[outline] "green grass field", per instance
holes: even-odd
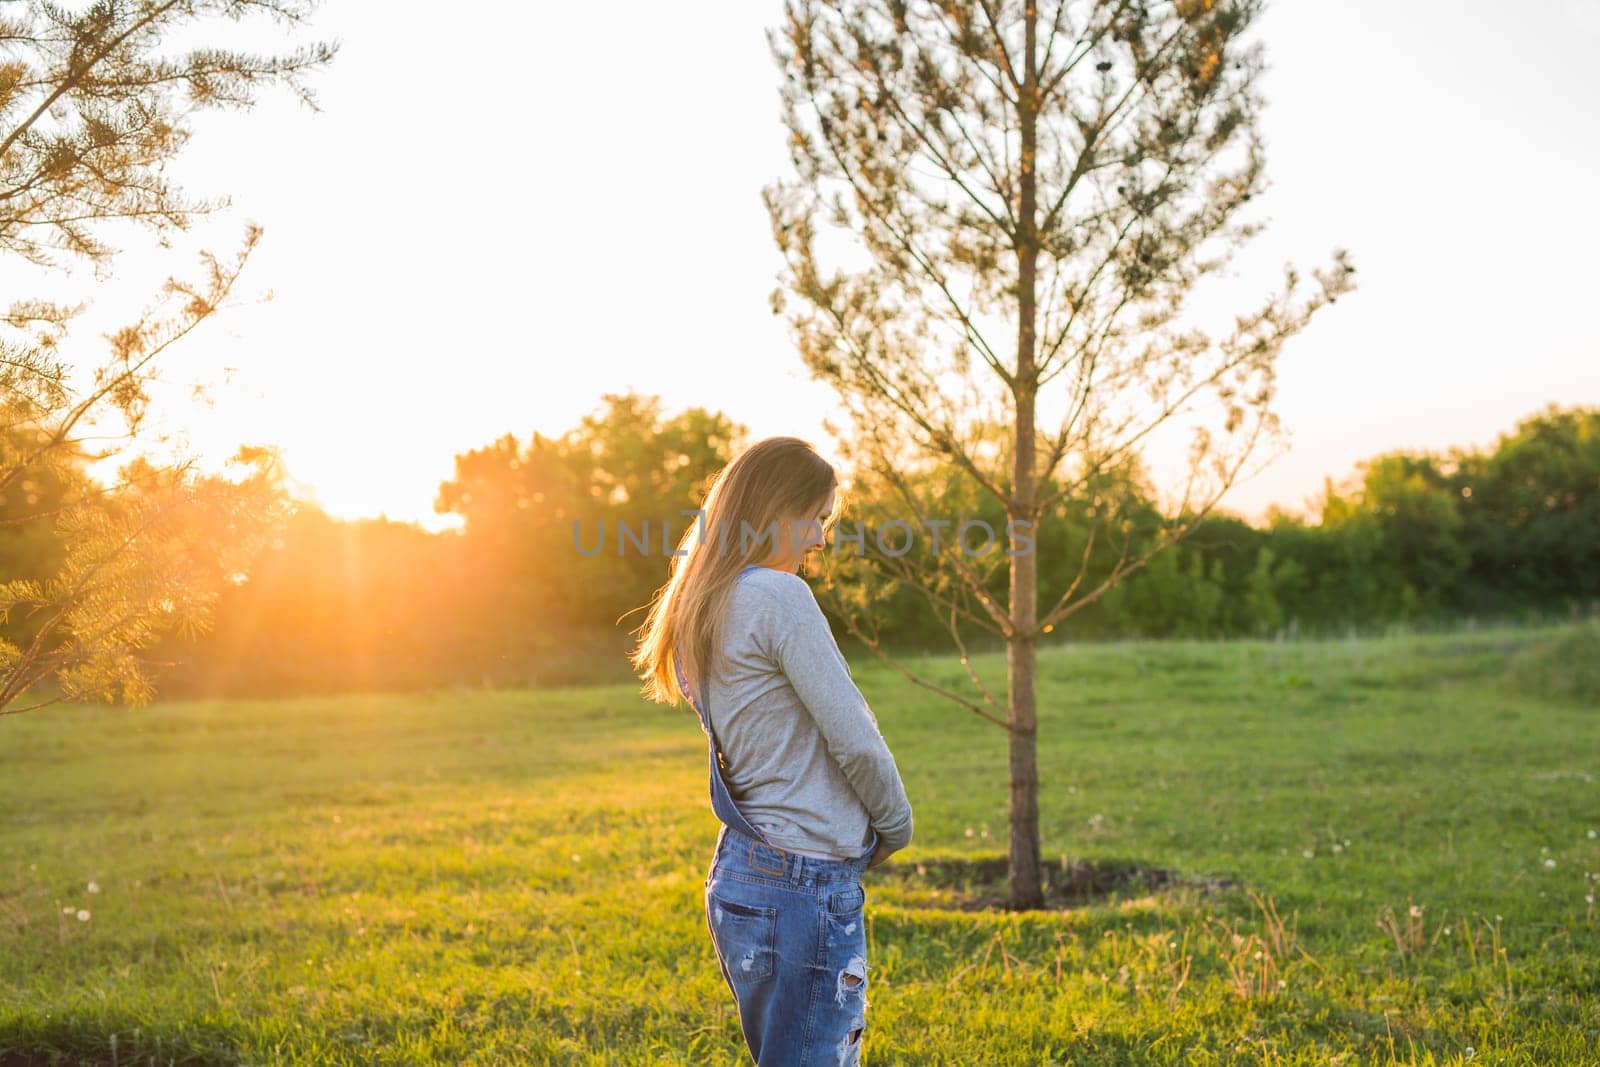
[[[916,814],[916,842],[866,877],[871,993],[863,1061],[870,1064],[1139,1064],[1600,1064],[1600,714],[1595,701],[1600,628],[1591,625],[1300,643],[1125,644],[1040,651],[1040,806],[1048,862],[1127,863],[1179,871],[1179,887],[1119,891],[1067,910],[1019,915],[961,908],[962,887],[939,873],[1005,854],[1005,739],[1001,730],[865,661],[853,664],[900,765]],[[701,885],[718,826],[707,805],[705,741],[692,711],[647,705],[630,686],[46,710],[0,721],[0,1063],[738,1064],[745,1055],[701,912]],[[963,674],[957,661],[925,659],[926,673],[954,684]],[[982,657],[980,673],[1003,692],[1003,659]]]

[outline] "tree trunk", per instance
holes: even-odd
[[[1035,544],[1028,553],[1011,556],[1009,602],[1012,633],[1008,640],[1010,822],[1008,867],[1011,909],[1018,910],[1042,907],[1036,740],[1037,735],[1036,692],[1037,561]],[[1012,491],[1008,519],[1032,522],[1036,513],[1035,448],[1035,326],[1038,241],[1034,226],[1037,203],[1035,164],[1037,133],[1035,48],[1037,13],[1030,5],[1025,14],[1024,79],[1019,101],[1020,138],[1019,223],[1017,238],[1019,319],[1016,377],[1013,393],[1016,406]]]
[[[1008,869],[1011,908],[1017,910],[1042,907],[1038,782],[1036,756],[1035,645],[1032,638],[1010,641],[1008,648],[1010,715],[1009,743],[1010,817]],[[1033,557],[1019,555],[1013,559],[1012,587],[1013,597],[1019,592],[1020,572],[1027,571],[1026,583],[1032,590],[1035,574]]]

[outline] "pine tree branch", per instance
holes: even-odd
[[[997,636],[1005,637],[1011,630],[1010,614],[988,591],[986,581],[974,575],[958,551],[954,557],[955,571],[966,587],[988,613],[992,626],[972,615],[973,621],[984,626]],[[903,477],[888,464],[879,464],[874,467],[896,490],[911,508],[919,524],[926,527],[926,518],[919,502]],[[903,579],[931,598],[934,594],[932,590],[910,576],[910,571],[896,559],[897,568],[901,570]],[[955,608],[954,602],[942,601],[937,606]],[[876,438],[877,430],[868,430]]]
[[[1015,93],[1020,97],[1023,91],[1024,81],[1017,76],[1003,37],[999,29],[995,15],[986,0],[978,0],[977,5],[984,14],[992,40],[999,67],[1006,76]]]
[[[856,170],[846,163],[840,148],[824,123],[821,129],[821,139],[828,149],[839,172],[857,195],[859,210],[878,224],[917,264],[923,273],[942,294],[980,356],[1007,385],[1014,387],[1011,376],[948,287],[948,282],[921,250],[916,247],[910,236],[893,225],[886,214],[868,209],[874,200],[856,177]],[[814,90],[810,94],[812,105],[820,115],[824,112]]]
[[[1003,728],[1009,729],[1009,723],[1004,719],[999,718],[971,700],[924,679],[918,676],[888,654],[882,647],[876,631],[870,635],[857,625],[854,614],[836,607],[836,611],[848,630],[855,636],[877,657],[913,684],[942,696]]]
[[[1039,623],[1040,629],[1072,614],[1098,599],[1124,578],[1145,566],[1155,555],[1181,540],[1206,518],[1229,489],[1251,453],[1265,423],[1264,419],[1258,420],[1249,442],[1209,500],[1173,533],[1157,541],[1155,545],[1125,567],[1120,563],[1104,581],[1091,593],[1070,604],[1066,604],[1066,594],[1053,610]],[[1186,485],[1184,501],[1177,510],[1180,515],[1186,511],[1189,489]],[[1193,470],[1188,485],[1193,485]]]
[[[20,708],[6,708],[0,705],[0,715],[18,714],[39,709],[65,700],[65,696],[58,696],[53,698]]]
[[[1006,500],[1006,495],[976,464],[956,442],[954,433],[945,427],[934,427],[916,406],[899,395],[900,389],[879,371],[870,355],[861,350],[852,337],[848,327],[839,311],[829,302],[823,302],[818,308],[832,318],[840,336],[853,354],[852,366],[869,379],[876,393],[902,413],[927,434],[932,449],[950,458],[965,470],[981,485],[999,500]]]
[[[212,292],[203,299],[186,285],[169,278],[165,291],[186,294],[192,298],[183,310],[189,319],[135,361],[108,379],[72,408],[46,441],[27,455],[13,468],[0,472],[0,493],[4,491],[43,454],[61,445],[73,426],[105,397],[114,393],[125,383],[133,380],[144,367],[215,311],[231,290],[262,231],[253,224],[247,228],[245,245],[238,254],[232,274],[219,270],[215,258],[208,253],[203,256],[212,266]],[[152,312],[147,312],[136,326],[123,330],[124,335],[131,329],[141,335],[150,328],[146,321]]]
[[[69,92],[78,87],[91,68],[107,56],[141,29],[150,24],[177,5],[177,0],[169,0],[165,4],[147,8],[145,16],[131,25],[80,67],[75,67],[70,60],[64,75],[51,93],[47,94],[33,112],[29,115],[0,142],[0,160],[4,160],[5,155],[22,135],[30,129],[55,103]]]
[[[1130,80],[1129,87],[1110,112],[1101,111],[1091,128],[1084,130],[1085,142],[1073,170],[1060,194],[1047,212],[1039,228],[1043,233],[1055,230],[1057,218],[1077,184],[1088,171],[1085,167],[1086,161],[1092,163],[1094,157],[1091,150],[1095,142],[1109,130],[1107,124],[1118,115],[1149,72],[1155,69],[1164,58],[1167,48],[1184,37],[1185,30],[1180,29],[1158,48],[1151,61]]]

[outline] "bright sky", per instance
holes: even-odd
[[[232,202],[160,252],[142,231],[126,232],[123,256],[75,335],[80,365],[104,350],[96,334],[128,320],[168,276],[199,277],[194,248],[231,253],[250,218],[266,229],[230,306],[173,350],[154,414],[215,463],[243,442],[277,443],[302,490],[339,516],[383,515],[443,527],[431,504],[457,453],[505,435],[561,434],[612,390],[660,394],[669,413],[695,404],[723,410],[759,435],[796,433],[826,448],[831,392],[809,379],[767,300],[780,266],[759,189],[790,171],[777,106],[778,73],[762,36],[782,10],[776,0],[727,0],[688,19],[672,4],[611,6],[601,24],[585,5],[501,5],[485,20],[400,18],[391,4],[330,3],[306,36],[340,39],[341,54],[315,81],[322,112],[313,114],[280,90],[248,113],[207,113],[173,175],[192,197],[231,196]],[[1337,5],[1277,2],[1257,26],[1267,48],[1267,195],[1256,203],[1272,224],[1233,261],[1239,285],[1224,322],[1278,289],[1287,260],[1308,274],[1341,245],[1350,248],[1361,289],[1321,315],[1283,351],[1278,406],[1293,448],[1224,501],[1226,508],[1255,519],[1273,502],[1297,511],[1332,477],[1381,451],[1483,444],[1546,404],[1600,404],[1600,340],[1592,323],[1600,242],[1600,64],[1600,0],[1531,0],[1512,9],[1494,1],[1352,0]],[[6,269],[0,280],[17,295],[66,296],[72,283]],[[278,51],[277,30],[261,23],[255,48]],[[209,386],[210,408],[189,397],[196,382]]]

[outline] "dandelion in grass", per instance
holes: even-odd
[[[1417,905],[1410,905],[1409,912],[1410,916],[1415,917],[1421,917],[1423,910],[1423,906]]]
[[[91,916],[90,911],[83,909],[79,909],[76,914],[77,919],[81,922],[86,922],[90,920]]]
[[[1313,849],[1306,849],[1301,853],[1305,859],[1313,859],[1315,854]]]
[[[87,891],[92,894],[97,894],[100,890],[98,883],[94,881],[90,881],[87,885]]]
[[[1557,864],[1555,858],[1548,858],[1543,861],[1543,866],[1548,869],[1556,868]]]

